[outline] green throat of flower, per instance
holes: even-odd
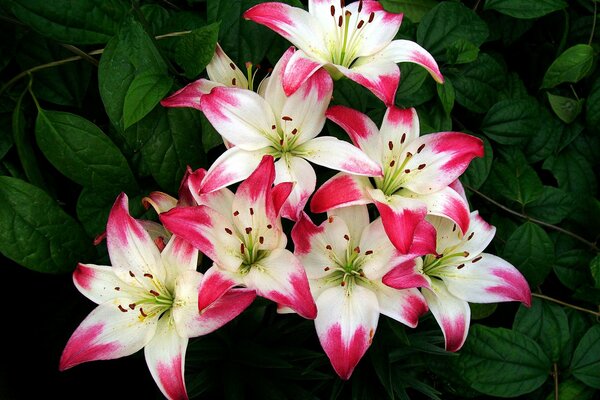
[[[135,312],[140,313],[138,317],[140,321],[158,315],[159,317],[164,313],[170,310],[173,306],[174,298],[171,292],[161,281],[157,279],[150,273],[146,273],[140,277],[129,270],[130,277],[134,279],[135,284],[130,286],[125,294],[126,296],[135,298],[134,302],[127,304],[118,304],[117,307],[121,312]],[[113,289],[116,291],[121,291],[121,287],[118,286]]]

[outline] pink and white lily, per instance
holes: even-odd
[[[387,237],[380,218],[370,223],[367,206],[353,206],[328,212],[328,219],[319,226],[314,225],[305,212],[291,231],[296,255],[305,267],[311,288],[318,310],[315,326],[321,344],[337,374],[343,379],[349,379],[354,369],[371,344],[378,322],[379,314],[384,314],[410,327],[416,327],[420,315],[428,311],[425,301],[418,289],[410,288],[422,285],[422,279],[419,274],[407,275],[403,281],[404,287],[401,291],[384,285],[381,278],[393,268],[411,260],[416,256],[401,255]]]
[[[147,365],[160,390],[168,399],[187,399],[184,377],[185,354],[189,338],[207,334],[217,329],[241,313],[255,298],[255,292],[247,289],[233,289],[215,301],[198,309],[198,291],[204,279],[203,275],[196,271],[198,251],[176,236],[172,236],[161,253],[141,223],[129,215],[127,197],[122,193],[117,199],[109,215],[106,238],[108,250],[112,266],[79,264],[73,274],[74,283],[80,292],[99,305],[88,315],[71,336],[61,356],[59,368],[64,370],[87,361],[112,359],[130,355],[144,348]]]
[[[425,282],[422,286],[422,292],[433,315],[442,329],[445,339],[445,346],[447,351],[458,351],[466,340],[470,322],[470,309],[468,303],[491,303],[509,301],[520,301],[529,307],[531,303],[531,292],[526,280],[515,267],[500,257],[483,252],[494,236],[496,228],[485,222],[475,210],[470,215],[469,229],[463,234],[454,222],[442,217],[427,217],[437,230],[437,255],[432,254],[408,262],[390,271],[383,279],[384,284],[400,289],[406,287],[406,278],[414,279],[414,274],[420,274]]]
[[[177,207],[159,216],[167,229],[189,242],[214,261],[214,265],[206,272],[198,300],[200,307],[210,304],[232,288],[239,285],[255,290],[260,295],[281,305],[292,309],[305,318],[314,319],[316,315],[316,307],[310,292],[306,274],[300,262],[289,250],[285,249],[287,238],[282,229],[280,215],[280,210],[292,189],[292,183],[286,182],[272,187],[275,177],[275,168],[272,156],[264,156],[258,167],[238,188],[235,195],[228,189],[219,190],[219,197],[213,196],[209,204],[191,207]]]
[[[404,15],[386,12],[378,1],[361,0],[345,6],[344,0],[308,0],[308,11],[279,2],[260,3],[243,13],[245,18],[266,26],[279,34],[296,46],[300,50],[296,52],[284,70],[283,83],[286,94],[291,95],[313,74],[322,67],[328,70],[335,79],[344,76],[366,87],[388,106],[393,104],[400,77],[399,62],[410,62],[418,64],[426,68],[437,82],[443,82],[443,78],[434,59],[426,50],[416,43],[408,40],[393,40],[400,27]]]
[[[277,63],[265,86],[264,98],[253,92],[236,88],[216,87],[201,97],[201,108],[207,118],[224,139],[233,146],[226,151],[215,161],[206,174],[204,190],[209,192],[243,180],[255,169],[264,155],[271,155],[277,159],[275,183],[293,182],[295,187],[283,207],[282,216],[291,219],[296,219],[316,187],[316,176],[313,168],[307,161],[349,173],[370,176],[381,176],[381,167],[358,148],[347,142],[328,136],[317,137],[325,123],[325,112],[331,99],[333,84],[329,75],[323,70],[317,71],[292,95],[288,97],[284,94],[281,78],[284,69],[295,53],[291,47]]]
[[[339,125],[348,133],[354,144],[379,163],[383,171],[383,176],[373,178],[374,185],[368,178],[341,173],[334,176],[316,191],[311,201],[311,210],[317,213],[350,205],[374,203],[382,218],[384,227],[392,243],[403,253],[409,252],[418,226],[424,224],[425,216],[429,214],[451,218],[464,233],[469,227],[469,211],[467,201],[450,186],[465,170],[472,158],[483,156],[483,144],[479,138],[458,132],[442,132],[419,136],[419,123],[416,111],[412,109],[388,108],[379,131],[371,119],[361,112],[342,106],[333,106],[327,112],[327,117]]]

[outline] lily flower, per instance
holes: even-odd
[[[359,204],[375,203],[383,222],[384,227],[391,241],[401,252],[406,253],[410,250],[415,231],[420,224],[428,224],[423,220],[427,214],[443,216],[455,221],[463,233],[468,229],[469,221],[468,202],[449,186],[463,173],[473,158],[483,156],[483,144],[479,138],[458,132],[442,132],[419,136],[419,120],[415,109],[388,108],[379,131],[371,119],[361,112],[342,106],[333,106],[327,112],[327,117],[339,125],[348,133],[354,144],[379,163],[383,171],[383,176],[373,178],[373,184],[368,178],[341,173],[334,176],[316,191],[311,201],[311,211],[318,213],[340,207]]]
[[[224,139],[233,146],[226,151],[212,164],[205,177],[204,192],[211,192],[244,179],[256,168],[264,155],[270,155],[279,160],[275,163],[276,175],[275,183],[295,182],[293,190],[283,207],[282,216],[293,220],[297,218],[316,186],[316,176],[313,168],[307,161],[349,173],[370,176],[381,176],[381,167],[358,148],[349,143],[330,136],[317,137],[325,123],[325,112],[331,99],[333,84],[329,75],[323,70],[316,72],[289,98],[284,93],[280,76],[295,52],[291,47],[277,63],[265,86],[264,98],[253,92],[237,88],[217,87],[201,97],[201,108],[207,118]]]
[[[269,2],[256,5],[244,13],[244,18],[266,26],[279,34],[296,46],[300,50],[296,52],[284,70],[283,83],[286,94],[291,95],[312,75],[322,67],[328,70],[335,79],[345,76],[367,88],[387,105],[393,104],[400,77],[399,62],[410,62],[418,64],[427,69],[436,81],[442,83],[443,78],[433,57],[417,43],[407,40],[393,40],[400,27],[404,15],[386,12],[377,1],[358,1],[346,6],[344,0],[308,0],[308,11],[279,2]]]
[[[469,229],[463,234],[453,221],[439,217],[427,217],[437,230],[437,254],[415,259],[395,268],[382,278],[386,285],[400,289],[404,288],[407,275],[413,280],[416,273],[422,276],[422,292],[433,315],[442,329],[445,339],[445,346],[447,351],[458,351],[466,340],[470,322],[470,309],[468,303],[490,303],[510,301],[520,301],[529,307],[531,303],[531,292],[526,280],[515,267],[500,257],[483,252],[494,236],[496,228],[485,222],[475,210],[470,215]]]
[[[305,318],[314,319],[316,315],[316,309],[309,287],[306,274],[300,262],[289,250],[285,249],[287,238],[281,227],[280,209],[292,189],[292,183],[285,182],[272,187],[275,176],[275,168],[272,156],[264,156],[258,167],[238,188],[235,195],[227,188],[220,190],[221,196],[210,204],[191,207],[177,207],[159,216],[167,229],[189,242],[214,261],[214,265],[206,272],[199,296],[199,307],[210,304],[236,285],[240,285],[255,290],[258,294],[283,306],[289,307]]]
[[[73,274],[74,283],[80,292],[99,305],[88,315],[71,336],[61,356],[59,368],[65,370],[86,361],[113,359],[133,354],[143,348],[148,368],[161,391],[168,399],[187,399],[184,377],[185,354],[189,338],[207,334],[217,329],[241,313],[256,298],[253,290],[235,289],[198,310],[198,291],[204,278],[202,274],[196,271],[198,251],[176,236],[172,236],[161,253],[141,223],[129,215],[127,197],[122,193],[117,199],[109,215],[106,238],[108,250],[112,266],[79,264]]]
[[[343,379],[349,379],[354,369],[371,344],[378,323],[379,315],[383,314],[411,327],[416,327],[419,316],[428,311],[425,301],[418,289],[411,288],[421,283],[419,274],[416,281],[407,275],[403,281],[405,287],[401,291],[382,284],[382,277],[393,268],[415,258],[415,254],[409,256],[400,254],[387,237],[380,218],[370,223],[366,205],[335,209],[328,214],[328,219],[319,226],[315,225],[305,213],[295,225],[292,232],[296,255],[305,267],[312,293],[316,300],[318,312],[315,325],[320,342],[337,374]]]

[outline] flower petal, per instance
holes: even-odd
[[[349,379],[354,369],[370,345],[376,329],[379,317],[379,307],[376,295],[371,291],[359,285],[354,285],[349,295],[344,287],[338,286],[326,290],[316,299],[319,312],[315,321],[316,330],[322,347],[329,358],[334,369],[339,376],[345,380]]]
[[[362,40],[355,55],[358,57],[370,55],[378,52],[387,46],[394,38],[398,32],[404,15],[400,13],[391,13],[384,10],[382,5],[377,1],[366,0],[361,2],[355,2],[348,4],[345,8],[346,12],[350,12],[357,21],[363,20],[364,24],[361,28],[359,33]],[[360,22],[355,23],[360,24]]]
[[[193,170],[188,166],[180,185],[178,192],[179,197],[178,204],[182,206],[191,206],[200,204],[200,196],[203,192],[203,181],[207,172],[205,169],[201,168]]]
[[[445,347],[447,351],[455,352],[461,348],[465,341],[467,336],[470,323],[470,309],[467,302],[452,295],[443,283],[436,280],[431,280],[431,290],[423,288],[422,293],[426,300],[430,310],[443,331],[445,339]]]
[[[284,91],[287,96],[291,96],[301,87],[315,75],[322,75],[316,78],[319,83],[326,83],[327,77],[331,82],[331,78],[328,72],[323,69],[322,73],[316,74],[317,71],[323,66],[324,62],[318,60],[307,54],[302,50],[297,50],[293,55],[287,64],[283,73],[283,80],[282,82]]]
[[[468,203],[455,191],[448,186],[438,191],[422,195],[411,193],[407,190],[403,191],[403,195],[407,198],[418,200],[427,206],[427,213],[433,215],[448,218],[458,225],[461,232],[466,232],[469,227],[470,221]]]
[[[447,266],[441,275],[449,291],[455,296],[468,302],[481,303],[490,303],[508,301],[519,301],[528,306],[531,304],[531,294],[529,286],[522,274],[513,266],[501,258],[491,254],[484,253],[469,262],[464,263],[460,269],[455,266]]]
[[[383,172],[380,165],[368,156],[358,148],[349,143],[333,137],[325,136],[321,136],[313,139],[300,145],[296,151],[306,159],[314,163],[330,168],[357,175],[374,176],[381,176]]]
[[[478,254],[482,253],[493,239],[496,232],[496,228],[488,223],[480,217],[478,211],[473,211],[470,215],[469,229],[464,233],[463,240],[460,246],[460,250],[468,252],[471,256],[470,258],[474,258]]]
[[[339,71],[347,77],[368,89],[388,106],[394,105],[395,96],[400,79],[400,71],[397,65],[393,62],[384,58],[378,57],[376,58],[358,58],[350,69],[342,66],[336,66]]]
[[[406,146],[410,143],[418,138],[420,134],[420,127],[417,113],[415,108],[403,109],[392,106],[387,108],[380,128],[381,140],[390,151],[389,155],[397,158],[404,155]],[[386,158],[383,164],[388,164],[391,159]]]
[[[404,62],[408,62],[415,63],[425,68],[438,83],[443,83],[444,79],[435,60],[431,54],[417,43],[412,41],[400,39],[401,40],[394,40],[385,48],[381,51],[381,57],[391,60],[395,63]]]
[[[262,93],[258,91],[271,107],[275,116],[282,116],[283,107],[287,99],[287,97],[283,87],[283,75],[287,64],[296,50],[294,46],[290,46],[275,64],[270,75],[265,78],[261,84]]]
[[[61,371],[72,367],[84,362],[96,360],[105,360],[118,358],[133,354],[145,346],[152,338],[156,329],[157,318],[139,318],[140,314],[131,310],[122,312],[117,305],[131,303],[131,299],[121,299],[112,300],[96,307],[81,323],[70,338],[61,356],[59,367]]]
[[[233,62],[226,54],[218,43],[216,45],[215,52],[210,62],[206,67],[206,71],[211,81],[217,82],[223,85],[231,87],[237,87],[243,89],[248,89],[248,81],[245,75]]]
[[[417,227],[424,219],[427,211],[426,205],[420,201],[396,195],[386,197],[380,189],[367,189],[373,200],[381,216],[384,228],[390,240],[401,253],[406,254],[410,251],[414,239],[414,235]]]
[[[158,322],[156,333],[153,338],[146,346],[144,350],[146,362],[151,373],[157,385],[163,394],[167,399],[188,400],[184,379],[184,369],[185,357],[188,341],[188,337],[180,337],[172,324],[171,318],[171,314],[165,314]]]
[[[382,154],[382,143],[378,128],[372,120],[365,114],[353,109],[343,106],[337,105],[329,108],[326,113],[327,118],[333,121],[346,131],[355,145],[366,153],[369,157],[375,161],[380,161]]]
[[[400,290],[389,287],[377,281],[375,291],[378,300],[380,313],[396,320],[412,328],[417,326],[419,317],[426,313],[428,310],[427,304],[422,294],[416,289],[410,289]]]
[[[346,224],[350,239],[349,241],[352,246],[362,243],[362,236],[365,229],[369,227],[370,223],[368,210],[365,204],[354,206],[342,207],[328,212],[328,217],[334,217],[341,218]]]
[[[245,179],[252,173],[259,164],[264,154],[263,150],[248,151],[236,146],[227,150],[218,157],[213,163],[207,172],[203,182],[202,193],[210,193]],[[206,201],[200,194],[198,200],[199,204]]]
[[[223,296],[228,290],[241,283],[236,274],[224,270],[214,263],[206,272],[202,278],[200,286],[197,291],[197,308],[200,313],[208,307]]]
[[[120,279],[127,283],[139,286],[139,278],[146,274],[150,274],[160,281],[164,281],[166,273],[162,264],[160,253],[155,243],[141,224],[129,215],[128,206],[128,198],[123,192],[117,198],[110,212],[107,224],[107,246],[114,272]]]
[[[285,249],[277,249],[272,251],[264,258],[257,262],[244,277],[244,282],[247,288],[256,290],[257,294],[267,298],[277,303],[291,308],[304,318],[311,319],[315,318],[317,311],[313,298],[310,291],[305,271],[301,263],[292,253]]]
[[[99,265],[87,264],[83,264],[79,263],[73,273],[73,281],[78,290],[88,298],[97,304],[123,296],[120,289],[126,289],[124,282],[116,276],[112,267]]]
[[[195,271],[198,263],[198,250],[193,247],[191,243],[175,235],[173,235],[162,252],[161,253],[163,264],[166,270],[166,274],[165,285],[172,290],[175,286],[175,281],[179,275],[188,270]]]
[[[202,110],[207,118],[220,135],[229,142],[246,150],[251,151],[270,146],[272,142],[270,138],[272,127],[276,122],[272,110],[267,102],[257,94],[248,90],[225,87],[216,87],[210,93],[203,96],[201,100]]]
[[[293,182],[293,188],[286,200],[280,213],[282,217],[294,220],[298,219],[308,200],[314,191],[316,183],[316,175],[313,168],[307,161],[302,158],[286,154],[275,163],[276,175],[275,183],[286,182]]]
[[[372,188],[372,185],[367,177],[347,174],[342,172],[337,174],[330,179],[317,189],[312,198],[310,208],[313,213],[321,213],[335,208],[353,205],[368,204],[372,202],[371,198],[367,191],[368,188]]]
[[[421,258],[414,258],[416,259],[409,260],[395,267],[385,275],[382,279],[383,284],[398,289],[405,289],[417,287],[421,287],[430,288],[430,279],[420,272],[422,268],[423,263]]]
[[[220,83],[204,79],[200,79],[185,86],[160,102],[163,107],[191,107],[202,111],[201,102],[201,98],[205,95],[209,93],[212,89],[221,85]]]
[[[173,208],[177,205],[177,199],[165,193],[157,191],[153,191],[146,197],[142,198],[143,205],[147,208],[150,206],[152,206],[156,213],[159,214],[167,211]]]

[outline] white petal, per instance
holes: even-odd
[[[356,205],[358,206],[353,206],[338,208],[327,212],[327,216],[336,216],[345,222],[350,235],[351,243],[357,245],[363,240],[361,237],[364,231],[369,225],[369,215],[367,205]]]
[[[210,62],[206,67],[207,74],[212,81],[218,82],[224,85],[238,87],[242,89],[248,89],[248,82],[245,75],[233,62],[226,54],[218,43],[217,43],[213,57]]]
[[[178,235],[173,235],[165,248],[161,254],[166,273],[165,284],[170,291],[174,290],[176,278],[186,271],[190,270],[195,272],[198,262],[198,250],[192,246],[192,244],[177,236]]]
[[[203,185],[202,189],[204,193],[209,193],[246,179],[254,170],[257,167],[265,153],[266,149],[262,149],[253,151],[248,151],[236,146],[227,150],[216,159],[207,172],[203,181]],[[204,203],[207,201],[200,196],[200,201]]]
[[[388,287],[380,282],[374,284],[377,286],[375,291],[379,304],[380,313],[396,320],[412,328],[416,327],[420,316],[427,312],[428,309],[427,304],[422,294],[416,289],[405,289],[401,290]]]
[[[83,264],[79,263],[73,273],[73,281],[78,290],[88,298],[97,304],[123,296],[124,291],[131,288],[128,285],[116,276],[112,267],[90,264]]]
[[[293,189],[281,210],[281,216],[289,219],[296,220],[305,207],[309,197],[313,194],[316,183],[316,175],[313,168],[307,161],[302,158],[292,156],[287,153],[282,158],[275,163],[276,175],[275,184],[283,182],[294,182]]]

